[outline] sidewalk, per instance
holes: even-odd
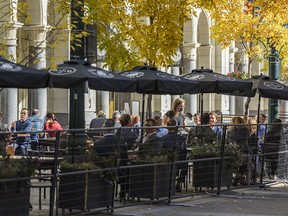
[[[182,216],[227,216],[245,215],[247,216],[274,215],[281,216],[288,215],[288,207],[287,203],[288,199],[288,183],[279,182],[272,182],[262,189],[257,186],[251,188],[242,187],[232,188],[229,190],[221,191],[221,196],[216,196],[216,191],[205,192],[201,194],[194,195],[185,192],[176,195],[187,195],[187,197],[178,198],[171,201],[169,206],[166,201],[160,201],[153,204],[145,203],[141,200],[140,204],[135,200],[131,201],[127,201],[126,206],[118,201],[115,201],[115,207],[113,215],[120,216],[173,216],[177,215]],[[43,200],[43,210],[38,210],[38,192],[37,194],[33,192],[33,196],[32,203],[34,208],[30,213],[30,215],[36,216],[48,215],[48,200]],[[90,214],[91,215],[105,216],[112,214],[102,213],[98,213]],[[64,215],[68,215],[69,211],[67,209]],[[58,215],[62,215],[60,209]]]

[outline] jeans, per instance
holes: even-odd
[[[21,144],[14,143],[10,144],[14,147],[14,153],[16,152],[17,154],[17,151],[15,150],[20,149],[22,154],[26,155],[28,152],[27,150],[31,148],[31,144],[27,142],[25,142]]]

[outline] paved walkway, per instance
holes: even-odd
[[[265,189],[257,187],[236,187],[229,190],[222,191],[220,196],[216,196],[216,191],[204,192],[203,193],[194,195],[189,192],[176,195],[187,195],[187,197],[173,199],[168,206],[167,201],[158,201],[157,203],[151,204],[143,200],[139,203],[135,200],[127,201],[126,205],[115,200],[115,207],[113,215],[126,216],[126,215],[133,216],[187,216],[197,216],[237,216],[235,215],[256,216],[280,215],[287,216],[288,214],[288,183],[282,181],[272,182],[265,187]],[[38,191],[33,189],[32,193],[33,197],[31,200],[34,208],[30,213],[30,215],[36,216],[48,215],[48,199],[42,201],[43,203],[42,210],[38,210]],[[111,214],[104,213],[99,211],[88,215],[97,215],[102,216]],[[73,211],[74,215],[81,215],[81,212]],[[66,211],[65,215],[69,215],[69,211]],[[59,215],[62,215],[61,210],[59,210]]]

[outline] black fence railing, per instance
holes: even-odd
[[[80,215],[85,212],[114,211],[121,207],[162,200],[169,202],[180,197],[202,194],[204,190],[219,195],[232,188],[243,187],[265,187],[266,184],[279,179],[287,180],[287,146],[288,135],[282,125],[274,135],[270,132],[275,124],[265,124],[266,132],[264,140],[250,139],[251,131],[244,129],[247,125],[218,124],[221,131],[220,136],[212,136],[210,126],[203,125],[194,127],[172,127],[164,128],[168,134],[159,139],[155,133],[160,127],[142,127],[142,139],[130,133],[133,128],[109,128],[101,129],[101,134],[94,135],[93,130],[78,130],[56,131],[56,137],[49,137],[50,131],[37,132],[39,140],[30,141],[25,155],[22,151],[7,148],[18,141],[17,137],[30,136],[30,133],[5,133],[11,137],[2,147],[2,157],[0,161],[0,215],[17,215],[19,211],[23,215],[33,215],[34,208],[48,211],[49,216],[67,212]],[[29,203],[33,205],[33,210],[29,212]]]

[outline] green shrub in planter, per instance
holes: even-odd
[[[62,210],[69,209],[69,210],[76,209],[84,211],[88,211],[95,208],[106,207],[106,208],[113,207],[113,182],[117,177],[116,171],[111,170],[105,171],[101,171],[99,164],[104,168],[103,166],[109,166],[115,158],[113,157],[103,158],[95,156],[89,156],[85,162],[72,164],[64,160],[61,164],[61,173],[78,172],[82,172],[78,174],[60,176],[59,189],[59,208],[62,208]],[[90,171],[88,172],[83,172],[84,171]]]
[[[13,160],[7,155],[3,154],[0,163],[0,179],[4,181],[0,181],[0,215],[10,216],[19,215],[29,215],[30,188],[30,179],[26,179],[16,180],[19,178],[28,177],[32,176],[37,166],[37,159],[28,158],[14,159]]]

